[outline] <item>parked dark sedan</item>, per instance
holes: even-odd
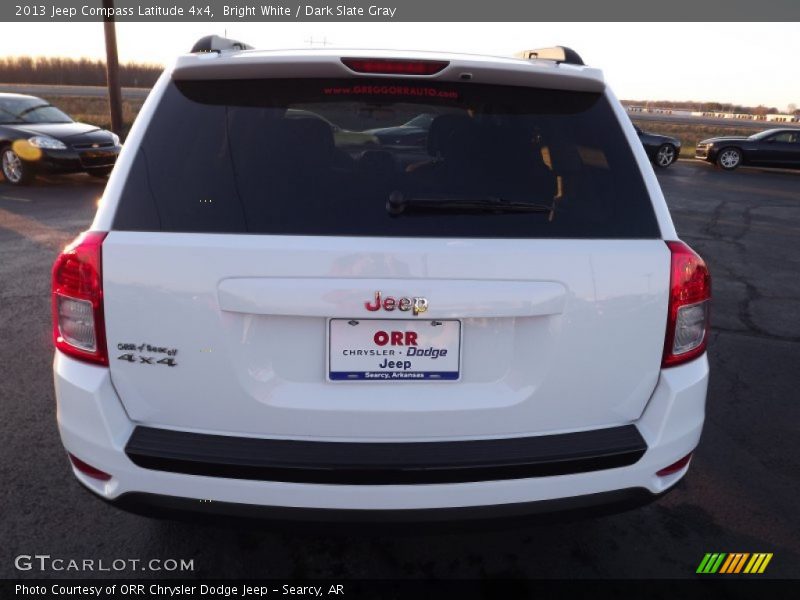
[[[744,165],[790,168],[800,168],[800,128],[793,129],[772,129],[760,132],[748,137],[730,136],[711,138],[698,142],[695,156],[700,159],[717,164],[721,169],[732,170]]]
[[[365,133],[369,133],[375,136],[379,140],[382,145],[403,146],[417,146],[424,145],[431,125],[436,115],[428,113],[421,113],[404,124],[399,126],[367,130]]]
[[[634,123],[634,127],[642,143],[649,158],[655,166],[662,168],[668,167],[677,160],[680,152],[681,144],[680,140],[675,138],[643,131]]]
[[[40,98],[25,95],[0,93],[0,161],[5,181],[15,185],[29,183],[38,173],[71,172],[85,172],[98,177],[104,177],[109,174],[121,149],[118,135],[91,125],[76,122],[63,112]]]

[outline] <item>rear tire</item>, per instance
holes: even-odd
[[[724,170],[733,170],[740,166],[742,161],[742,152],[738,148],[730,147],[721,149],[717,156],[717,165]]]
[[[4,178],[9,184],[16,185],[24,185],[32,181],[35,175],[32,167],[24,162],[10,146],[6,146],[0,150],[0,165]]]
[[[103,168],[99,168],[95,169],[87,170],[87,172],[90,176],[98,178],[107,178],[112,171],[113,167],[107,167]]]
[[[667,168],[677,160],[677,154],[675,146],[666,142],[660,146],[656,152],[654,164],[660,168]]]

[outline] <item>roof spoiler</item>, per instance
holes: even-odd
[[[524,50],[515,54],[515,57],[527,60],[546,60],[553,61],[557,63],[563,63],[583,66],[585,64],[580,56],[577,52],[570,48],[561,46],[552,47],[528,50]]]
[[[237,51],[254,49],[249,45],[239,41],[215,35],[211,35],[200,38],[191,49],[191,53],[202,53],[215,52],[220,53],[223,51]]]

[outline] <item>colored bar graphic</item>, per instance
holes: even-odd
[[[767,566],[771,560],[773,556],[773,553],[769,553],[765,555],[765,558],[760,567],[758,573],[764,573],[765,570]]]
[[[698,573],[711,574],[717,573],[724,560],[727,555],[726,553],[707,553],[701,563],[696,572]]]
[[[753,567],[755,566],[756,562],[760,561],[761,554],[755,553],[750,560],[744,570],[744,573],[748,574],[752,572]]]
[[[734,571],[740,563],[742,557],[742,553],[731,553],[719,571],[721,573],[733,573]]]
[[[759,573],[763,573],[767,566],[773,555],[772,553],[758,553],[753,555],[753,558],[748,565],[744,572],[754,574]]]
[[[698,567],[696,571],[696,573],[705,573],[705,568],[710,560],[711,555],[710,553],[706,553],[703,559]]]
[[[721,564],[726,556],[726,553],[720,553],[716,561],[711,567],[708,572],[711,573],[716,573],[721,565]]]
[[[736,565],[734,571],[732,568],[731,572],[736,573],[740,573],[747,559],[750,555],[749,553],[742,553],[740,559]]]
[[[730,569],[734,566],[739,555],[737,554],[729,554],[728,557],[723,564],[720,570],[720,573],[726,573],[730,572]]]
[[[696,573],[708,574],[738,574],[742,573],[747,574],[762,574],[773,557],[773,553],[706,553],[696,571]]]

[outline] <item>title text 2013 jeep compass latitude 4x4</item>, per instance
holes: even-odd
[[[629,119],[597,70],[585,66],[571,49],[530,50],[521,58],[362,51],[251,51],[227,39],[206,39],[164,73],[147,100],[120,157],[91,228],[63,252],[53,268],[54,364],[60,432],[77,478],[96,495],[125,507],[162,506],[224,512],[389,519],[516,514],[659,496],[683,477],[702,431],[708,372],[706,349],[710,281],[706,265],[677,236],[653,170]],[[424,114],[426,135],[379,138],[368,132],[399,127]]]

